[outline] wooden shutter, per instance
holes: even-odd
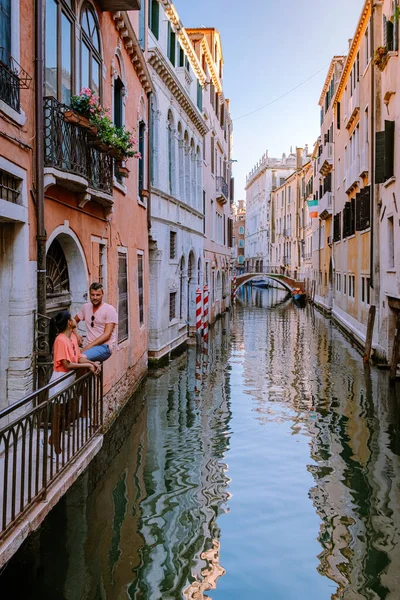
[[[385,121],[384,144],[384,179],[386,180],[394,175],[394,139],[395,121]]]
[[[356,209],[355,221],[355,225],[356,231],[360,231],[362,230],[361,223],[362,205],[363,201],[364,190],[361,190],[359,194],[358,192],[356,195],[355,209]]]
[[[233,220],[230,218],[228,218],[228,247],[231,248],[233,247]]]
[[[234,199],[234,177],[231,177],[230,180],[230,192],[229,194],[230,198],[230,202],[233,203]]]
[[[335,242],[340,241],[341,237],[341,213],[339,213],[334,216],[334,240]]]
[[[350,205],[349,227],[349,235],[354,235],[355,231],[355,198],[353,197],[349,203]]]
[[[366,229],[370,227],[371,217],[370,213],[371,209],[371,189],[369,185],[362,190],[363,194],[362,208],[361,217],[361,223],[360,223],[362,230]]]
[[[203,90],[203,89],[201,84],[198,80],[197,85],[197,106],[200,111],[202,111]]]
[[[152,32],[156,38],[157,40],[159,37],[159,5],[158,0],[149,0],[151,1],[150,22],[150,28]]]
[[[127,257],[126,253],[118,252],[118,344],[128,338],[128,299],[127,276]]]
[[[341,120],[341,112],[340,108],[341,106],[340,102],[337,102],[337,113],[336,111],[337,119],[337,129],[340,130]]]
[[[385,182],[385,132],[384,131],[380,132],[376,132],[376,144],[375,167],[375,183],[379,184]]]

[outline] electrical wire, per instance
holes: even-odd
[[[309,81],[330,65],[331,61],[325,65],[320,69],[303,81],[280,96],[264,105],[240,116],[231,120],[236,121],[251,115],[264,109],[277,102],[299,88]]]

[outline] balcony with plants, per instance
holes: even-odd
[[[113,197],[114,174],[120,178],[129,176],[127,161],[130,157],[141,158],[137,148],[137,141],[128,129],[115,127],[108,115],[108,110],[99,105],[99,98],[89,89],[84,88],[80,94],[72,97],[70,106],[61,103],[53,97],[45,97],[44,102],[45,155],[45,186],[56,183],[75,192],[81,193],[80,207],[92,199],[105,206],[113,206]]]

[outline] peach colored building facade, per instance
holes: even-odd
[[[116,350],[104,366],[104,391],[106,395],[106,418],[110,418],[147,371],[148,258],[148,189],[149,97],[152,87],[139,39],[139,11],[109,12],[110,2],[47,0],[45,4],[44,117],[44,221],[46,235],[46,321],[60,309],[69,309],[74,315],[87,299],[89,285],[94,281],[102,281],[106,300],[117,308],[119,318]],[[11,404],[31,391],[34,379],[35,359],[40,353],[38,347],[36,293],[36,235],[37,175],[33,170],[35,154],[34,106],[33,85],[21,90],[20,106],[9,106],[16,102],[15,91],[26,78],[24,72],[19,71],[20,82],[10,84],[13,93],[0,98],[0,118],[2,122],[0,153],[1,315],[2,322],[6,324],[5,352],[1,351],[0,368],[1,407]],[[107,148],[101,147],[87,129],[67,118],[71,96],[84,87],[89,87],[99,94],[102,106],[109,108],[113,122],[135,132],[143,155],[141,160],[133,158],[128,161],[129,174],[125,179],[121,177]],[[33,68],[34,16],[32,3],[21,1],[12,3],[8,52],[28,72]],[[133,8],[139,8],[139,4],[133,1],[112,4]],[[1,78],[7,76],[2,66]]]

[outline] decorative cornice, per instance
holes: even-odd
[[[131,23],[128,13],[124,11],[116,11],[112,15],[115,25],[120,37],[122,40],[144,90],[147,94],[154,91],[153,86],[143,53]]]
[[[365,0],[364,6],[361,13],[357,26],[355,34],[352,41],[342,73],[334,99],[333,104],[334,107],[336,105],[349,76],[350,71],[354,61],[356,53],[359,47],[361,37],[364,27],[370,16],[371,12],[371,0]]]
[[[209,130],[199,111],[189,97],[181,84],[176,77],[175,73],[159,49],[156,47],[149,50],[149,63],[167,87],[194,124],[202,136],[206,135]]]
[[[330,64],[330,65],[325,81],[321,94],[319,101],[319,105],[322,106],[324,102],[326,93],[328,89],[334,70],[336,63],[343,63],[347,56],[339,55],[338,56],[334,56]]]
[[[204,86],[206,79],[205,73],[204,73],[199,60],[187,33],[181,21],[174,5],[170,0],[161,0],[161,4],[163,5],[167,16],[174,28],[180,42],[190,60],[190,63],[200,83]]]

